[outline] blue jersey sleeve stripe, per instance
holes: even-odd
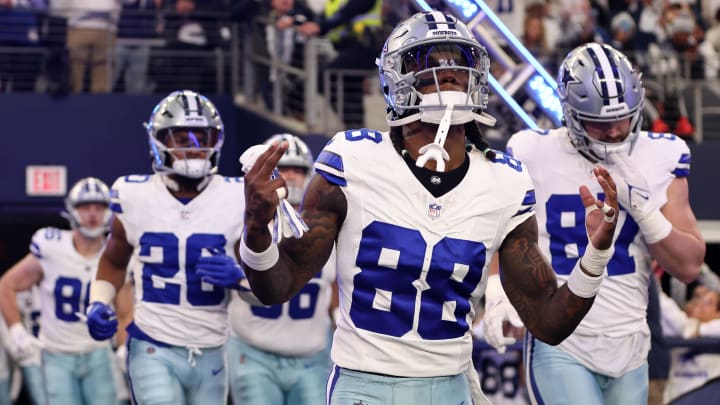
[[[677,177],[688,177],[690,172],[690,170],[685,168],[676,168],[672,173]]]
[[[512,216],[514,217],[522,215],[526,213],[534,210],[534,205],[520,210],[514,215]]]
[[[344,172],[344,167],[343,162],[341,156],[327,150],[323,150],[318,157],[317,162],[318,163],[326,165],[340,172]]]
[[[318,168],[316,168],[316,173],[317,173],[327,180],[329,183],[334,184],[340,186],[345,186],[347,185],[347,181],[343,178],[323,170]]]
[[[33,242],[31,242],[30,247],[30,253],[34,256],[38,258],[42,258],[42,254],[41,254],[39,245],[37,243]]]
[[[123,213],[122,207],[121,207],[120,203],[115,202],[111,202],[111,203],[109,206],[110,210],[116,213]]]
[[[691,162],[691,157],[690,153],[683,153],[680,158],[678,162],[679,163],[683,163],[690,164]]]
[[[534,204],[536,203],[535,192],[534,190],[531,190],[527,191],[524,198],[522,202],[522,205],[527,205]]]

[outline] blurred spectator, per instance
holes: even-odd
[[[664,48],[671,49],[676,52],[684,63],[680,65],[683,77],[688,78],[702,77],[702,69],[700,57],[698,50],[699,43],[703,40],[704,32],[701,26],[696,23],[695,15],[687,2],[680,0],[670,0],[670,2],[664,10],[660,21],[665,33],[665,39]]]
[[[297,34],[295,30],[289,28],[301,25],[314,19],[314,13],[300,1],[288,0],[272,0],[267,24],[265,30],[267,49],[271,61],[303,69],[303,54],[304,48],[302,44],[305,38]],[[304,85],[302,81],[295,76],[289,76],[282,71],[271,65],[268,80],[262,94],[268,107],[272,109],[272,86],[274,82],[281,87],[282,100],[286,100],[285,104],[289,109],[282,112],[301,117],[304,110],[302,105],[304,101],[303,97]]]
[[[110,70],[113,64],[116,32],[121,5],[120,0],[53,0],[50,4],[51,10],[67,18],[67,36],[66,43],[70,56],[70,65],[72,90],[77,93],[85,91],[85,76],[89,71],[90,81],[90,91],[94,93],[106,93],[110,91]]]
[[[626,54],[631,54],[634,49],[633,39],[636,32],[636,24],[632,17],[629,13],[623,11],[615,15],[610,24],[612,39],[610,44],[617,49],[622,51]]]
[[[597,8],[593,8],[592,3],[588,0],[561,0],[558,5],[560,6],[560,24],[561,30],[564,34],[558,45],[562,48],[561,54],[565,54],[570,50],[582,44],[590,42],[608,43],[610,39],[608,32],[602,27],[597,24]]]
[[[715,13],[715,20],[713,26],[705,33],[705,40],[699,45],[699,51],[703,57],[704,65],[704,75],[706,79],[717,79],[720,68],[720,7],[718,7]]]
[[[165,42],[158,38],[159,30],[159,12],[163,6],[163,0],[124,0],[123,11],[120,17],[117,36],[116,61],[112,82],[114,87],[121,83],[125,92],[131,94],[140,94],[152,92],[148,77],[151,46],[162,46]]]
[[[34,89],[36,79],[40,72],[42,61],[42,52],[23,52],[27,46],[37,46],[41,44],[41,37],[39,23],[40,18],[37,12],[47,10],[47,4],[41,0],[0,0],[0,47],[17,47],[18,51],[11,48],[0,53],[0,91],[8,92],[15,91],[30,91]]]
[[[682,310],[675,301],[663,293],[660,294],[660,302],[663,321],[663,328],[665,336],[681,336],[686,339],[691,339],[697,337],[720,337],[720,293],[701,285],[695,288],[692,298]],[[686,397],[714,380],[720,379],[720,355],[713,353],[705,353],[693,348],[677,348],[672,350],[672,363],[670,377],[665,392],[664,399],[665,403],[671,403],[680,398]]]
[[[552,51],[546,35],[545,6],[541,3],[535,3],[527,7],[523,26],[523,30],[521,38],[524,45],[540,62],[549,72],[553,72],[556,68],[551,64],[554,62],[555,56]]]
[[[157,91],[162,92],[169,92],[181,86],[206,94],[217,94],[215,56],[211,51],[221,44],[219,14],[221,7],[218,0],[176,0],[170,6],[170,11],[165,16],[162,32],[167,44],[167,49],[174,51],[169,57],[155,60]]]
[[[327,35],[331,41],[337,53],[336,57],[320,71],[335,70],[365,70],[370,71],[375,69],[374,63],[381,49],[385,38],[382,29],[382,0],[338,0],[326,2],[324,16],[317,22],[307,22],[296,28],[298,32],[308,37],[319,35]],[[343,79],[343,108],[342,115],[346,126],[350,128],[364,128],[364,112],[363,101],[365,76],[345,75]],[[322,77],[319,83],[323,83]]]

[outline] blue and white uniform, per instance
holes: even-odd
[[[636,223],[621,206],[614,243],[615,252],[607,267],[607,275],[591,309],[574,332],[557,347],[551,347],[536,339],[530,339],[526,355],[530,365],[528,383],[536,401],[541,402],[546,391],[568,390],[562,397],[575,393],[587,399],[592,386],[607,386],[614,380],[615,388],[608,388],[604,394],[606,401],[613,402],[611,398],[639,399],[647,395],[647,355],[650,345],[650,334],[646,319],[648,299],[648,279],[651,275],[651,257]],[[592,175],[593,164],[582,156],[571,144],[565,127],[543,132],[524,130],[512,136],[508,143],[508,151],[526,166],[536,187],[539,246],[557,274],[559,284],[564,284],[578,259],[584,254],[588,241],[585,226],[585,211],[579,192],[580,185],[586,185],[594,195],[600,196],[603,191]],[[672,134],[640,132],[631,155],[622,157],[631,159],[647,179],[652,199],[662,206],[667,202],[667,189],[675,178],[689,176],[690,152],[684,141]],[[613,174],[612,156],[606,165]],[[592,371],[590,377],[582,368]]]
[[[251,305],[234,293],[229,307],[231,336],[228,342],[228,351],[231,393],[234,404],[282,405],[287,404],[320,404],[324,403],[326,383],[330,368],[328,344],[331,325],[329,311],[332,295],[332,287],[335,281],[335,256],[334,251],[324,269],[307,283],[302,290],[286,303],[269,306]]]
[[[339,186],[347,200],[347,214],[337,237],[337,265],[340,311],[332,347],[332,359],[336,366],[330,377],[328,392],[331,404],[339,404],[353,398],[374,402],[415,403],[471,403],[465,374],[471,366],[472,337],[469,331],[478,301],[484,292],[490,260],[510,231],[533,215],[534,200],[533,187],[527,173],[516,160],[499,152],[493,162],[475,150],[469,153],[469,168],[463,180],[454,188],[440,197],[434,197],[419,181],[393,146],[388,134],[365,129],[338,133],[320,154],[315,164],[316,172],[330,182]],[[386,391],[383,387],[391,380],[395,390]],[[360,399],[352,392],[368,393]]]
[[[111,208],[125,229],[127,241],[135,248],[133,263],[138,267],[130,269],[134,278],[135,303],[134,322],[128,327],[128,370],[132,393],[136,401],[143,404],[224,403],[227,393],[227,381],[224,346],[228,330],[227,307],[230,296],[227,289],[202,282],[194,265],[200,257],[215,251],[234,256],[235,245],[241,236],[244,211],[244,190],[242,180],[214,175],[200,194],[188,202],[182,202],[171,194],[159,174],[124,176],[115,181],[111,193]]]
[[[43,346],[42,355],[42,368],[47,404],[91,403],[96,404],[115,404],[117,400],[113,376],[114,359],[109,341],[100,342],[92,339],[84,322],[78,317],[78,313],[83,314],[87,305],[89,286],[94,277],[102,250],[92,257],[84,257],[77,252],[73,243],[72,231],[48,227],[36,231],[32,238],[30,251],[40,261],[43,271],[43,277],[39,284],[40,298],[40,327],[39,338]]]

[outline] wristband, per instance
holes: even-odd
[[[578,260],[570,274],[567,281],[567,287],[573,294],[582,298],[591,298],[596,296],[601,287],[604,277],[602,274],[596,276],[592,276],[585,273],[581,267],[581,260]]]
[[[658,242],[668,236],[672,230],[673,227],[669,220],[661,213],[659,209],[655,209],[651,213],[641,220],[637,221],[640,230],[647,244],[652,244]]]
[[[614,253],[614,245],[607,249],[602,250],[596,249],[589,239],[585,252],[578,262],[581,263],[583,269],[594,276],[599,276],[603,274],[608,263]]]
[[[488,277],[487,282],[485,293],[486,307],[488,307],[504,297],[505,293],[500,280],[499,274],[493,274]]]
[[[113,284],[106,280],[95,279],[91,282],[89,296],[89,303],[98,302],[108,305],[113,301],[116,294],[116,290]]]
[[[241,260],[253,270],[258,271],[267,271],[276,265],[279,260],[279,251],[275,243],[271,243],[269,247],[264,251],[259,253],[252,250],[246,245],[244,236],[242,236],[239,251]]]

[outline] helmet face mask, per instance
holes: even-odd
[[[224,127],[216,107],[205,97],[193,91],[185,90],[171,93],[157,104],[146,126],[149,138],[151,156],[153,157],[153,169],[157,172],[174,174],[193,179],[203,178],[216,172],[224,137],[223,131]]]
[[[487,107],[489,95],[488,79],[490,62],[487,52],[463,23],[452,16],[435,11],[416,14],[397,26],[389,36],[377,61],[381,87],[388,109],[387,123],[393,127],[420,119],[425,122],[438,123],[449,105],[453,105],[452,125],[460,124],[475,120],[488,125],[494,125],[494,119],[483,112]],[[444,79],[448,75],[453,75],[450,90]]]
[[[82,235],[88,238],[96,238],[108,231],[111,214],[109,207],[110,201],[110,192],[106,184],[97,178],[89,177],[80,180],[73,186],[65,199],[65,210],[62,214],[70,223],[73,229],[77,229]],[[86,223],[86,217],[91,215],[92,209],[81,208],[92,204],[99,204],[104,206],[100,225],[95,227],[88,227]]]
[[[595,43],[590,43],[581,46],[570,52],[561,65],[558,77],[558,91],[566,125],[573,145],[585,156],[596,161],[607,161],[613,154],[620,153],[630,154],[640,130],[644,103],[644,91],[641,80],[641,74],[634,68],[623,54],[608,46]],[[603,127],[603,123],[617,123],[624,120],[630,120],[627,135],[619,141],[608,141],[597,134],[591,135],[585,127],[597,123],[596,127]]]
[[[278,169],[289,168],[299,168],[303,173],[304,177],[301,181],[297,175],[288,176],[287,173],[284,177],[288,188],[288,195],[287,200],[294,205],[299,205],[302,201],[303,194],[312,177],[314,160],[313,156],[307,144],[298,137],[290,134],[275,134],[263,143],[268,145],[285,141],[288,142],[288,149],[280,159],[277,165]]]

